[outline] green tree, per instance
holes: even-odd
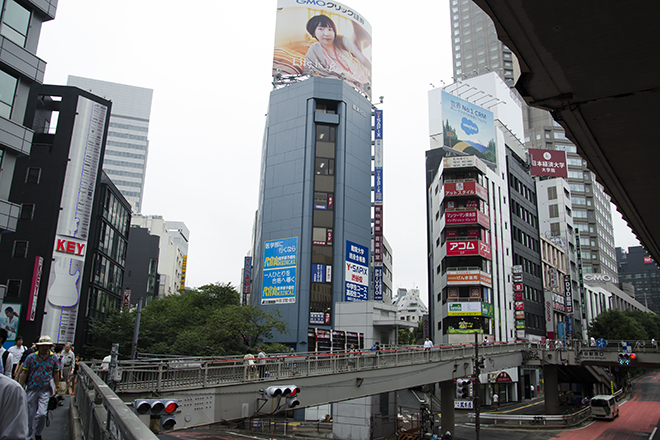
[[[590,337],[599,338],[603,338],[607,340],[617,340],[632,341],[649,339],[647,332],[639,321],[634,316],[633,312],[622,312],[618,310],[609,310],[598,315],[594,321],[589,326],[589,333]]]
[[[130,357],[133,332],[135,321],[135,311],[123,311],[116,310],[111,312],[104,321],[92,320],[91,331],[94,342],[92,345],[85,345],[85,355],[99,360],[111,353],[112,343],[119,343],[119,349],[120,357],[126,358]]]

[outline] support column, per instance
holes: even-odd
[[[441,429],[440,433],[443,434],[448,431],[455,435],[455,424],[454,401],[456,390],[456,383],[452,380],[448,380],[446,381],[440,382],[441,394]]]
[[[556,365],[544,365],[543,369],[545,385],[545,406],[546,414],[561,414],[561,410],[559,400],[559,396],[558,373]]]

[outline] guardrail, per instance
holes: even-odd
[[[355,352],[311,353],[292,355],[281,355],[268,357],[265,364],[246,365],[243,357],[227,358],[196,358],[120,361],[117,368],[121,378],[116,384],[115,390],[120,393],[139,393],[173,391],[206,388],[257,380],[277,380],[367,370],[425,363],[464,359],[474,357],[474,344],[441,346],[426,349],[419,347]],[[480,344],[479,349],[480,356],[503,354],[524,350],[527,344],[519,342]],[[100,370],[100,363],[95,365]]]
[[[75,400],[81,425],[82,436],[86,440],[158,440],[157,436],[153,433],[89,366],[82,362],[79,366]]]
[[[575,426],[581,423],[585,420],[591,417],[591,411],[589,406],[570,414],[556,415],[526,415],[504,414],[480,413],[480,425],[491,425],[495,427],[514,427],[551,428]],[[469,418],[475,418],[475,413],[470,413]]]

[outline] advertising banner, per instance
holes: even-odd
[[[447,225],[464,224],[472,224],[477,223],[487,228],[490,226],[489,217],[484,213],[480,211],[474,210],[472,211],[449,211],[445,213],[445,222]]]
[[[573,312],[572,286],[571,282],[570,275],[564,275],[564,285],[565,295],[566,313],[572,314]]]
[[[481,327],[481,317],[465,316],[457,317],[451,316],[446,319],[447,331],[448,334],[458,334],[481,333],[485,333]]]
[[[262,289],[261,305],[296,303],[296,282],[297,260],[297,237],[283,239],[266,241],[264,243],[264,256],[262,282]]]
[[[455,302],[448,304],[448,316],[481,316],[482,312],[481,302]]]
[[[34,321],[35,319],[38,302],[38,297],[41,278],[43,267],[43,263],[44,259],[40,256],[35,256],[35,263],[33,269],[33,275],[31,283],[30,295],[28,305],[28,314],[26,320],[30,321]]]
[[[558,150],[532,149],[528,149],[531,163],[530,174],[536,176],[567,177],[567,165],[566,152]]]
[[[106,129],[107,107],[84,97],[78,97],[69,151],[69,161],[67,162],[57,224],[44,313],[42,323],[42,334],[49,334],[55,343],[74,342],[78,313],[77,313],[83,273],[95,191],[99,172],[103,140]]]
[[[131,301],[132,291],[131,289],[124,289],[123,294],[122,304],[122,308],[126,309],[130,309],[131,305]]]
[[[374,301],[383,301],[383,266],[375,266],[374,269]]]
[[[252,265],[252,257],[244,257],[243,283],[242,294],[249,294],[250,292],[251,277]]]
[[[446,243],[447,247],[447,256],[462,255],[480,255],[489,259],[491,259],[490,246],[478,240],[459,240],[455,241],[450,241]]]
[[[492,279],[490,275],[477,271],[454,272],[448,271],[447,274],[447,285],[466,285],[483,284],[489,287],[492,287]]]
[[[475,182],[448,182],[444,184],[444,193],[445,197],[450,196],[476,195],[484,200],[488,200],[488,196],[486,188]]]
[[[321,283],[325,282],[325,275],[326,277],[325,269],[325,265],[321,264],[312,264],[312,282],[317,283]]]
[[[458,168],[475,167],[480,170],[483,174],[487,174],[487,165],[482,161],[475,156],[452,156],[443,158],[443,168]]]
[[[459,288],[455,287],[452,287],[448,288],[448,298],[454,299],[459,298],[460,295]]]
[[[349,302],[364,301],[368,301],[369,279],[369,248],[346,240],[345,280],[345,301]]]
[[[474,155],[481,159],[496,163],[496,140],[493,113],[483,108],[443,91],[442,96],[442,112],[444,145],[453,149],[464,152],[469,155]]]
[[[18,303],[4,303],[2,306],[2,314],[0,318],[0,327],[8,331],[8,336],[6,341],[3,346],[6,349],[14,345],[14,342],[19,329],[19,323],[21,316],[22,304]]]
[[[300,76],[304,75],[343,79],[371,97],[371,56],[372,48],[371,25],[356,11],[340,3],[320,0],[278,0],[272,76]]]

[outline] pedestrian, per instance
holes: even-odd
[[[75,395],[79,367],[79,360],[80,360],[79,356],[76,356],[71,374],[70,375],[70,383],[69,385],[70,389],[70,393],[71,395]]]
[[[651,341],[653,349],[657,349],[657,342],[654,337]]]
[[[23,440],[28,438],[28,412],[26,394],[22,387],[15,381],[3,375],[0,375],[0,438],[5,439],[19,439]]]
[[[32,343],[29,349],[26,350],[23,354],[21,358],[14,374],[14,378],[17,382],[20,381],[20,377],[22,373],[22,366],[29,355],[33,353],[37,352],[37,348],[36,343]]]
[[[255,358],[249,349],[244,357],[244,376],[245,380],[249,380],[255,378],[256,378],[256,373]]]
[[[28,356],[22,367],[22,373],[20,379],[20,386],[26,386],[27,392],[28,421],[29,429],[28,438],[33,438],[36,440],[42,440],[41,434],[46,424],[48,405],[50,397],[54,394],[59,386],[60,378],[60,373],[57,359],[51,352],[53,345],[51,338],[47,335],[43,335],[36,344],[38,351]],[[55,388],[52,387],[51,380],[54,382]]]
[[[490,343],[489,342],[489,339],[487,334],[484,338],[484,339],[483,343],[486,344]]]
[[[12,376],[10,377],[15,377],[16,370],[18,366],[23,355],[27,349],[23,344],[23,340],[22,336],[18,335],[15,340],[15,345],[9,348],[8,351],[12,354],[13,358]]]
[[[263,347],[258,347],[258,356],[257,354],[258,362],[258,378],[262,379],[265,378],[266,374],[266,355],[262,348]]]
[[[427,350],[433,347],[433,343],[428,336],[425,340],[424,345],[424,349]]]
[[[493,396],[493,401],[495,405],[496,409],[499,409],[499,397],[497,393],[496,392]]]
[[[380,349],[379,342],[376,341],[372,347],[371,346],[371,351],[379,351]]]
[[[585,407],[589,404],[589,398],[586,396],[584,396],[581,402],[582,406]]]
[[[594,337],[591,337],[590,340],[590,345],[591,347],[595,347],[596,346],[596,342]]]
[[[532,385],[530,385],[531,391],[530,398],[534,398],[535,387],[532,383]]]
[[[75,361],[75,355],[71,347],[71,343],[66,343],[62,355],[62,367],[61,374],[64,384],[64,394],[67,394],[68,390],[68,386],[71,372],[73,368]]]
[[[14,363],[12,354],[2,346],[7,339],[8,331],[4,328],[0,328],[0,374],[3,374],[7,377],[12,378],[13,363]]]
[[[355,356],[356,350],[354,344],[351,344],[349,349],[349,353],[348,370],[351,371],[354,367],[355,369],[356,361]]]

